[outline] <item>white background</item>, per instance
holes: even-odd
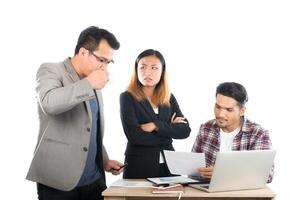
[[[299,177],[299,131],[299,73],[295,73],[299,67],[300,39],[300,7],[297,1],[263,1],[195,1],[190,0],[114,1],[12,1],[0,1],[0,32],[1,82],[0,86],[1,102],[0,177],[1,199],[36,199],[36,191],[35,184],[25,179],[37,139],[38,127],[35,93],[35,73],[41,63],[62,61],[73,54],[79,33],[88,26],[93,25],[105,28],[114,33],[121,43],[121,49],[115,53],[115,64],[110,66],[110,82],[103,91],[105,100],[106,128],[105,143],[111,158],[123,161],[126,141],[119,118],[119,94],[127,87],[132,71],[135,58],[142,51],[148,48],[158,49],[165,56],[170,86],[178,101],[182,111],[189,120],[192,130],[189,139],[174,141],[175,149],[181,151],[190,151],[201,123],[213,118],[214,95],[216,86],[223,81],[235,81],[243,84],[249,92],[249,101],[247,105],[247,117],[261,124],[270,131],[273,146],[277,151],[274,181],[269,185],[278,195],[278,199],[295,199]],[[122,176],[107,175],[108,185]]]

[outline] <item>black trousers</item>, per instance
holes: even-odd
[[[41,200],[103,200],[102,193],[107,187],[103,179],[101,178],[88,185],[77,187],[70,191],[63,191],[52,188],[42,184],[38,183],[37,184],[38,199]]]

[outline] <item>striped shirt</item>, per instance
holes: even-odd
[[[272,148],[272,146],[268,131],[264,129],[259,125],[245,118],[244,117],[242,127],[239,133],[234,137],[232,147],[232,151],[247,150],[267,150]],[[219,152],[220,148],[220,129],[217,125],[215,119],[207,122],[201,125],[200,129],[192,149],[193,152],[205,153],[206,165],[210,166],[215,164],[217,152]],[[274,166],[273,166],[269,176],[268,183],[272,181],[274,170]]]

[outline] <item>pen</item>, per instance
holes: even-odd
[[[121,167],[117,170],[119,170],[123,168],[128,165],[128,163],[124,163],[124,165],[120,166]]]

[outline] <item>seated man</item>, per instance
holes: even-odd
[[[216,101],[214,109],[215,119],[209,121],[201,125],[200,129],[192,149],[193,152],[205,153],[206,165],[208,167],[201,167],[197,169],[201,176],[208,178],[212,177],[213,168],[216,158],[217,152],[221,151],[260,150],[266,150],[271,149],[271,142],[268,131],[262,128],[260,125],[253,122],[244,117],[245,109],[246,111],[245,104],[248,100],[246,89],[240,84],[232,82],[226,82],[219,85],[216,90]],[[269,176],[268,183],[272,181],[273,175],[273,167]]]

